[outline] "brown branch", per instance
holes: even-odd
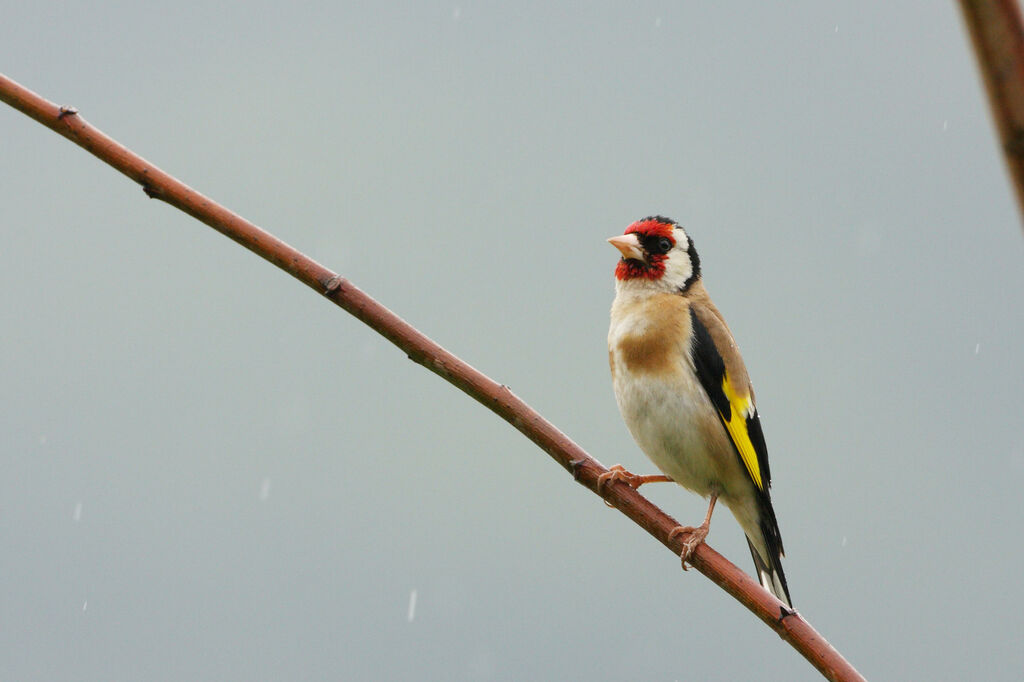
[[[1024,218],[1024,29],[1017,0],[960,0],[960,5],[976,54],[1007,165],[1010,172],[1020,210]]]
[[[194,217],[271,262],[345,309],[404,351],[409,358],[437,374],[505,419],[570,472],[578,482],[598,494],[678,555],[687,536],[669,538],[678,523],[629,486],[619,482],[598,489],[598,476],[607,470],[558,429],[511,392],[450,353],[342,277],[320,265],[273,236],[173,178],[84,121],[74,108],[58,107],[0,74],[0,99],[71,140],[138,183],[150,197],[161,199]],[[856,670],[797,613],[790,610],[745,573],[708,546],[701,543],[692,557],[693,566],[738,600],[802,654],[829,680],[863,680]]]

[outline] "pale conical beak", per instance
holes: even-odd
[[[636,260],[644,262],[646,260],[638,238],[635,233],[631,233],[610,238],[606,240],[621,252],[623,258]]]

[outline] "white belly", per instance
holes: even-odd
[[[629,430],[642,450],[662,472],[681,485],[703,496],[707,496],[713,492],[721,492],[722,474],[721,439],[708,432],[709,423],[721,430],[715,423],[717,418],[710,402],[695,376],[684,370],[674,373],[665,380],[656,379],[649,374],[635,375],[627,371],[618,371],[614,383],[615,394],[620,411]]]

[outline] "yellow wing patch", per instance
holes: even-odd
[[[722,389],[731,407],[730,419],[725,424],[728,432],[752,480],[760,490],[764,490],[757,454],[748,432],[747,423],[747,417],[753,414],[754,410],[750,394],[740,397],[733,388],[727,376],[723,376]]]

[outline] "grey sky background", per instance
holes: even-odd
[[[616,252],[603,241],[640,216],[661,212],[685,224],[703,259],[706,284],[734,331],[755,382],[769,448],[790,586],[796,607],[870,679],[1022,679],[1024,666],[1021,386],[1024,379],[1024,240],[966,36],[954,3],[762,3],[528,4],[28,3],[5,1],[0,29],[0,70],[52,100],[77,106],[88,120],[155,163],[344,275],[442,344],[523,397],[605,464],[652,471],[619,419],[609,382],[605,341]],[[355,320],[225,238],[163,204],[71,144],[11,109],[0,106],[0,623],[0,678],[7,680],[235,680],[818,679],[814,670],[741,607],[592,495],[510,427],[424,370]],[[736,522],[721,510],[708,542],[748,572],[751,560]],[[705,503],[675,486],[651,486],[649,495],[684,524],[701,520]]]

